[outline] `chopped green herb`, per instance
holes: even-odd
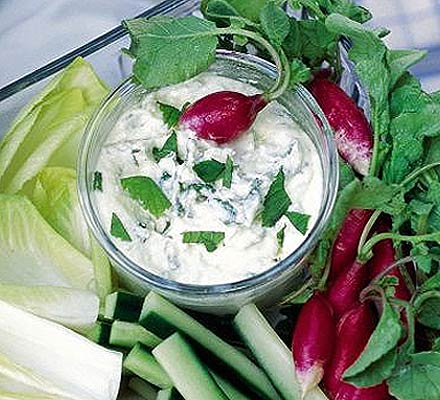
[[[103,188],[102,183],[102,173],[98,171],[96,171],[94,172],[93,185],[92,183],[93,190],[97,190],[102,192]]]
[[[274,226],[279,219],[285,214],[291,204],[291,201],[285,189],[284,185],[285,181],[285,177],[284,173],[281,168],[274,180],[270,186],[268,192],[264,198],[262,216],[262,225],[265,227],[270,227]]]
[[[225,170],[225,164],[213,159],[207,160],[194,165],[193,168],[194,172],[198,175],[200,179],[207,183],[212,183],[221,178]]]
[[[159,102],[157,102],[157,103],[162,114],[164,119],[164,121],[170,129],[176,126],[182,113],[181,111],[173,106],[169,105]]]
[[[227,188],[231,188],[233,170],[234,166],[232,158],[228,155],[226,160],[225,167],[223,174],[223,186]]]
[[[305,235],[308,229],[308,224],[310,219],[310,215],[292,211],[287,211],[285,214],[286,216],[292,224],[298,231],[304,235]]]
[[[225,239],[225,232],[203,231],[189,231],[187,232],[183,232],[183,243],[203,244],[208,252],[212,252],[216,250],[221,242]]]
[[[121,179],[121,184],[124,190],[128,192],[131,198],[140,202],[143,208],[147,210],[156,217],[158,217],[171,207],[171,203],[160,188],[151,178],[144,176],[134,176]]]
[[[132,241],[131,237],[130,236],[121,221],[119,217],[114,213],[112,213],[111,226],[111,235],[124,241]]]
[[[284,225],[277,233],[277,241],[278,247],[277,254],[279,254],[282,250],[284,244],[285,234],[286,225]]]
[[[162,159],[174,153],[176,156],[176,160],[180,165],[182,162],[178,155],[177,138],[177,134],[173,131],[164,144],[162,148],[158,149],[160,148],[154,147],[152,151],[152,152],[154,159],[157,163]]]

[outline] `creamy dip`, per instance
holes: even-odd
[[[161,148],[170,135],[158,102],[168,104],[180,109],[188,102],[193,102],[210,93],[223,90],[231,90],[252,95],[259,92],[250,85],[208,73],[204,73],[181,84],[164,88],[147,95],[140,105],[127,109],[116,123],[100,153],[96,168],[102,175],[102,191],[94,191],[99,214],[106,229],[110,234],[112,215],[116,213],[132,241],[113,238],[116,245],[125,255],[150,272],[178,282],[196,284],[210,284],[227,283],[242,280],[264,272],[299,247],[315,223],[322,203],[323,187],[323,171],[317,150],[307,135],[292,119],[285,108],[276,102],[272,102],[260,113],[251,129],[233,142],[221,145],[197,138],[192,132],[176,128],[178,154],[184,163],[178,163],[173,153],[156,163],[152,153],[154,147]],[[264,199],[280,168],[284,173],[286,190],[292,202],[288,210],[310,215],[308,230],[303,236],[284,215],[273,227],[262,227],[261,216]],[[172,206],[160,216],[156,218],[122,188],[120,179],[133,176],[146,176],[156,181]],[[205,184],[193,169],[194,164],[213,159],[225,163],[228,156],[234,161],[231,188],[224,187],[221,179],[209,185]],[[208,251],[203,244],[182,242],[183,231],[212,231],[224,233],[224,238],[215,251]],[[284,240],[281,248],[278,240],[284,227]]]

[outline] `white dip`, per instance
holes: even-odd
[[[311,140],[278,102],[272,103],[259,114],[251,130],[233,142],[222,145],[196,138],[191,132],[176,129],[179,156],[184,160],[183,164],[177,163],[173,153],[156,163],[152,155],[153,147],[161,148],[171,133],[165,123],[157,101],[179,108],[210,93],[222,90],[231,90],[249,94],[258,93],[254,87],[234,80],[204,73],[179,85],[167,87],[146,96],[141,106],[127,110],[117,122],[100,154],[96,168],[102,175],[102,191],[94,191],[99,214],[107,231],[110,232],[113,212],[118,216],[132,241],[113,238],[116,245],[124,254],[150,272],[181,283],[204,284],[227,283],[242,280],[263,272],[294,251],[308,236],[300,233],[284,215],[273,227],[263,227],[261,221],[263,202],[271,184],[282,167],[285,177],[285,188],[292,202],[289,210],[311,215],[308,232],[315,223],[322,203],[323,185],[322,166],[316,149]],[[157,219],[122,189],[120,179],[132,176],[148,176],[158,184],[173,206]],[[202,161],[213,159],[224,163],[229,155],[233,160],[234,165],[231,188],[223,187],[221,178],[213,184],[213,189],[205,188],[194,190],[194,184],[204,184],[192,167]],[[208,231],[223,232],[225,237],[216,250],[209,253],[204,245],[183,243],[183,231]],[[284,245],[279,250],[277,233],[284,227]]]

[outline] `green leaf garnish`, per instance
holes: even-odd
[[[143,208],[147,210],[156,217],[158,217],[171,207],[171,203],[160,188],[151,178],[144,176],[134,176],[121,179],[121,184],[124,190],[127,191],[132,199],[139,201]]]
[[[156,147],[154,147],[152,151],[153,157],[157,163],[162,159],[174,153],[176,156],[176,160],[179,164],[183,162],[182,161],[179,157],[178,155],[177,136],[175,132],[173,131],[164,144],[160,149]]]
[[[214,182],[221,177],[225,169],[225,164],[213,159],[210,160],[206,160],[194,165],[193,169],[200,179],[207,183],[211,183]]]
[[[284,244],[285,234],[286,225],[284,225],[277,233],[277,242],[278,246],[277,253],[278,255],[282,250]]]
[[[206,183],[213,183],[219,179],[223,179],[223,186],[229,188],[231,187],[233,169],[234,167],[232,158],[228,155],[225,163],[220,162],[214,159],[206,160],[194,165],[193,168],[194,171],[198,176],[201,179]]]
[[[308,229],[308,224],[310,219],[310,215],[297,212],[293,211],[287,211],[285,214],[286,216],[292,224],[301,234],[305,235]]]
[[[97,190],[102,192],[103,188],[102,183],[102,173],[98,171],[95,171],[94,173],[93,182],[92,186],[93,190]]]
[[[177,18],[166,16],[158,16],[151,18],[141,18],[124,21],[123,25],[129,32],[131,39],[131,44],[127,53],[136,58],[133,70],[134,78],[146,88],[155,88],[182,82],[208,69],[208,66],[215,60],[215,53],[218,42],[216,34],[217,29],[214,23],[192,16]]]
[[[232,158],[228,155],[226,161],[224,170],[223,175],[223,186],[227,188],[231,188],[233,170],[234,166]]]
[[[208,252],[212,252],[216,250],[221,242],[225,239],[225,232],[205,231],[191,231],[182,233],[183,237],[183,243],[203,244]]]
[[[111,235],[124,241],[132,241],[131,237],[130,236],[121,221],[119,217],[114,213],[112,213],[111,226],[111,227],[110,231]]]
[[[157,102],[158,105],[161,112],[163,116],[164,121],[170,129],[176,126],[177,125],[179,120],[182,113],[183,112],[173,106],[159,102]]]
[[[284,185],[285,181],[285,177],[284,173],[281,168],[274,180],[270,186],[268,192],[265,197],[263,204],[262,221],[262,225],[265,227],[273,227],[276,223],[286,212],[291,204],[291,201],[288,194],[285,189]]]

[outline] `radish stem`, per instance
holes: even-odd
[[[260,44],[267,50],[274,62],[278,71],[278,76],[276,81],[272,88],[268,92],[264,94],[264,98],[269,102],[281,96],[287,89],[289,85],[291,72],[289,62],[284,52],[280,47],[277,51],[271,43],[258,34],[247,30],[241,29],[219,28],[214,32],[219,35],[223,34],[244,36],[249,38]]]
[[[372,286],[373,285],[377,283],[392,270],[401,266],[409,262],[413,261],[412,257],[409,256],[402,259],[401,259],[387,267],[387,268],[376,276],[371,282]]]
[[[380,210],[375,210],[374,212],[365,226],[359,241],[357,252],[357,254],[361,254],[361,252],[362,248],[367,240],[369,234],[372,228],[381,214],[383,212]]]
[[[431,241],[435,242],[440,243],[440,232],[422,235],[413,235],[415,236],[407,235],[402,235],[389,232],[385,232],[374,236],[366,242],[361,251],[358,257],[359,260],[365,262],[371,257],[373,246],[382,240],[389,239],[396,241],[403,241],[410,242],[414,244]]]

